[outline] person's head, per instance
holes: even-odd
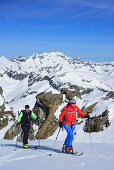
[[[25,110],[28,111],[29,111],[29,105],[25,105]]]
[[[69,99],[69,103],[73,108],[76,104],[76,103],[75,99],[71,99],[70,101]]]

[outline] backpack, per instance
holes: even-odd
[[[24,110],[20,111],[24,114],[23,115],[21,119],[21,123],[30,124],[31,120],[31,111],[30,109],[28,114],[26,111],[27,110]]]

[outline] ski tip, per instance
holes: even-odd
[[[79,153],[77,152],[73,154],[76,156],[82,156],[84,153],[83,152]]]

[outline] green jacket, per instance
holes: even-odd
[[[17,121],[19,122],[17,123],[20,123],[23,116],[23,113],[22,110],[19,116]],[[31,111],[31,116],[32,118],[37,120],[37,116]],[[25,110],[25,112],[26,112],[26,111]],[[28,113],[27,112],[27,114],[28,114]]]

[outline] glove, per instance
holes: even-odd
[[[38,122],[40,119],[40,117],[38,115],[37,118]]]
[[[85,118],[91,119],[90,118],[90,116],[89,115],[85,115],[84,119]]]
[[[63,122],[59,122],[59,127],[62,128],[63,126]]]
[[[17,127],[21,126],[20,125],[19,121],[17,124]]]

